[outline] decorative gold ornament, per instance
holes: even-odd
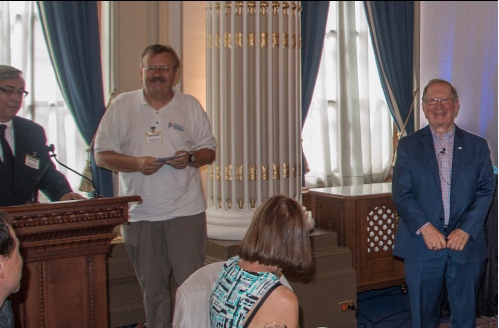
[[[268,40],[268,33],[266,32],[262,32],[260,38],[261,36],[261,40],[260,44],[261,48],[267,48]]]
[[[232,199],[228,198],[226,198],[226,201],[228,209],[231,209],[232,207]]]
[[[236,1],[235,7],[236,5],[237,10],[236,14],[239,15],[243,14],[242,13],[243,1]]]
[[[285,33],[283,36],[283,48],[288,48],[289,44],[289,34]]]
[[[289,169],[289,165],[287,163],[283,163],[283,172],[284,178],[289,178],[290,176]]]
[[[221,168],[219,164],[216,168],[216,179],[217,181],[221,181]]]
[[[273,1],[272,4],[273,11],[273,15],[276,16],[278,14],[278,10],[280,6],[279,2],[277,1]]]
[[[229,15],[230,15],[231,11],[231,1],[226,1],[225,4],[226,13],[224,14]]]
[[[242,48],[243,44],[243,37],[242,33],[236,33],[236,41],[235,39],[236,46]]]
[[[255,1],[249,1],[248,4],[248,10],[250,15],[253,15],[255,11],[255,7],[256,7]]]
[[[283,4],[283,15],[286,16],[287,16],[287,10],[290,6],[287,1],[284,1]]]
[[[220,47],[220,36],[217,32],[215,35],[215,45],[216,49],[219,49]]]
[[[279,34],[277,33],[273,33],[272,36],[272,48],[277,48],[279,45]]]
[[[231,33],[224,33],[224,46],[225,48],[229,48],[230,50],[231,46]]]
[[[268,180],[269,176],[268,178],[268,166],[266,165],[262,165],[261,169],[262,173],[262,180]]]
[[[249,180],[251,181],[255,181],[256,179],[256,166],[253,165],[249,167]]]
[[[239,209],[243,209],[244,203],[243,199],[239,198],[238,201]]]
[[[248,35],[248,43],[249,47],[254,48],[255,46],[255,34],[254,32],[250,32]]]
[[[243,181],[243,177],[244,173],[243,165],[241,165],[236,167],[236,180],[239,181]]]
[[[274,164],[273,165],[273,179],[275,180],[280,179],[280,169],[278,165]]]
[[[232,181],[232,166],[231,164],[229,165],[225,168],[225,180],[228,181]]]
[[[220,2],[218,1],[215,2],[216,15],[219,16],[220,14]]]
[[[260,5],[261,11],[262,11],[262,15],[265,15],[267,11],[268,7],[268,2],[266,1],[262,1]]]

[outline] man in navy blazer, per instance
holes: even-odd
[[[0,128],[5,131],[5,138],[9,145],[0,145],[0,206],[22,205],[33,200],[37,195],[37,189],[41,190],[51,201],[79,199],[85,199],[81,195],[73,192],[65,176],[57,170],[50,158],[44,129],[39,125],[27,119],[16,116],[21,107],[23,99],[27,93],[25,89],[25,81],[21,71],[11,66],[5,65],[0,65]],[[6,151],[3,147],[9,147],[14,156],[13,165],[7,166],[6,161]],[[46,167],[47,169],[42,175]]]
[[[423,90],[422,106],[429,125],[399,140],[396,160],[393,172],[392,197],[400,219],[394,245],[393,255],[404,259],[405,277],[408,289],[413,327],[439,327],[440,311],[446,285],[451,315],[451,326],[460,328],[475,327],[476,301],[488,254],[484,223],[491,204],[496,185],[488,142],[483,138],[463,130],[454,123],[460,107],[457,90],[447,81],[436,79],[430,81]]]

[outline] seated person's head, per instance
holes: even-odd
[[[309,236],[309,228],[307,222],[307,217],[302,205],[291,197],[280,195],[276,195],[263,202],[256,211],[246,234],[239,246],[239,255],[241,259],[251,262],[259,262],[260,264],[276,266],[285,270],[290,270],[300,273],[306,273],[311,271],[313,266],[313,259]]]
[[[23,261],[19,251],[19,242],[15,233],[12,227],[12,218],[6,213],[0,211],[0,306],[9,295],[18,291],[20,287],[20,283],[22,271]]]

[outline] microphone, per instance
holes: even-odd
[[[49,157],[53,157],[56,161],[59,164],[69,170],[73,172],[79,176],[84,178],[85,179],[90,182],[94,190],[92,199],[93,198],[97,198],[101,197],[98,192],[96,187],[93,181],[92,180],[76,171],[62,163],[57,159],[55,152],[55,148],[53,144],[51,144],[47,147],[49,152],[51,152],[51,154],[49,154]]]
[[[438,154],[446,155],[446,148],[443,148],[441,152]]]

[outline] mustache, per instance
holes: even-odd
[[[157,76],[159,77],[154,77],[150,79],[150,82],[166,82],[166,81],[163,77]]]

